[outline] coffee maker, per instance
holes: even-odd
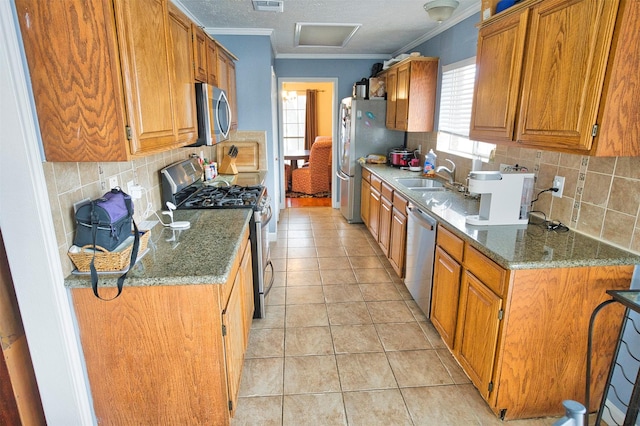
[[[478,215],[471,215],[466,217],[466,223],[472,225],[526,225],[528,221],[534,184],[534,173],[486,171],[472,171],[469,175],[469,192],[473,194],[480,194],[480,206]]]

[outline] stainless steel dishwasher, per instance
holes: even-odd
[[[407,217],[406,270],[404,282],[408,290],[423,312],[428,318],[430,314],[430,306],[436,238],[437,220],[410,202],[407,207],[408,213]]]

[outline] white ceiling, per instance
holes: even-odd
[[[210,35],[269,35],[276,58],[361,58],[388,59],[409,50],[459,22],[479,12],[481,0],[459,0],[460,4],[451,18],[440,24],[430,19],[422,7],[427,0],[284,0],[284,13],[254,11],[251,0],[171,0]],[[309,23],[336,23],[363,24],[346,46],[341,48],[313,47],[294,47],[295,24],[300,22]]]

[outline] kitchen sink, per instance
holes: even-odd
[[[419,191],[442,191],[446,190],[443,183],[441,181],[431,178],[396,178],[396,181],[400,184],[412,190]]]
[[[447,191],[447,188],[437,186],[439,187],[409,187],[408,189],[412,191],[421,192],[432,192],[443,191]]]

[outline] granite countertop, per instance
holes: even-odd
[[[432,214],[455,233],[505,269],[530,269],[593,266],[628,265],[640,264],[640,257],[634,254],[588,236],[570,230],[566,232],[550,231],[545,227],[531,224],[527,225],[474,226],[466,224],[465,219],[467,215],[477,214],[479,209],[479,200],[455,191],[418,192],[410,190],[397,182],[395,178],[420,177],[421,173],[402,170],[384,165],[366,164],[362,166],[375,174],[416,205]]]
[[[124,286],[147,286],[203,284],[224,284],[229,277],[233,262],[242,245],[244,233],[248,228],[252,210],[247,208],[236,209],[192,210],[178,210],[174,212],[174,221],[187,221],[191,223],[190,228],[185,230],[173,230],[157,224],[152,228],[149,243],[149,250],[128,273]],[[78,275],[72,274],[65,279],[65,286],[73,288],[92,286],[89,274]],[[120,274],[101,274],[99,278],[99,287],[115,287]]]

